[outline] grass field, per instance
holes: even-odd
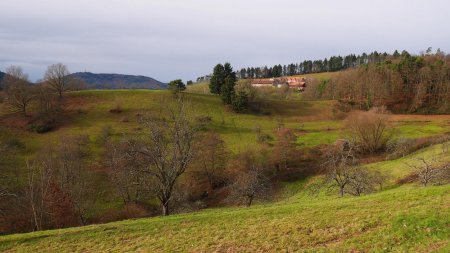
[[[429,251],[448,252],[450,220],[450,185],[423,188],[416,185],[396,185],[397,180],[410,174],[412,169],[405,165],[416,157],[428,157],[439,152],[441,145],[436,145],[397,160],[368,164],[370,169],[386,172],[389,176],[389,184],[385,191],[361,197],[337,198],[335,194],[322,193],[314,198],[307,190],[317,181],[317,177],[285,183],[275,203],[261,203],[251,208],[226,208],[210,209],[196,213],[157,218],[124,221],[107,224],[0,237],[0,251],[9,252],[70,252],[126,251],[155,252],[282,252],[300,251],[309,252],[333,251],[344,252],[392,252]],[[111,126],[115,137],[119,137],[124,133],[139,133],[138,116],[160,110],[173,100],[172,95],[165,91],[131,90],[112,90],[68,92],[66,100],[66,116],[60,127],[54,131],[44,134],[33,133],[22,128],[10,127],[21,118],[8,112],[5,104],[0,104],[0,141],[7,141],[13,138],[24,144],[24,148],[17,150],[16,158],[4,157],[3,162],[20,171],[26,159],[33,157],[40,147],[58,142],[62,136],[83,134],[89,136],[91,151],[90,161],[93,168],[98,167],[103,147],[96,142],[104,126]],[[332,112],[333,101],[266,100],[261,114],[237,114],[226,110],[218,96],[186,93],[194,115],[212,117],[212,123],[208,128],[220,134],[230,149],[235,153],[258,146],[255,128],[260,128],[262,133],[274,136],[274,129],[281,126],[293,129],[297,135],[300,149],[333,142],[337,139],[345,137],[346,131],[344,121],[334,119]],[[450,115],[393,115],[392,122],[396,129],[396,138],[415,138],[433,136],[450,132]],[[92,216],[120,204],[116,201],[106,199],[96,203]],[[98,174],[98,188],[107,193],[108,187],[102,184],[104,175]],[[118,106],[122,109],[122,113],[111,113],[110,110]]]
[[[109,223],[109,224],[5,236],[0,237],[0,250],[4,252],[122,252],[130,251],[141,252],[331,252],[449,252],[450,220],[450,185],[424,188],[408,185],[357,198],[352,197],[323,199],[303,198],[272,204],[260,205],[249,208],[227,208],[206,210],[198,213]]]
[[[314,146],[319,144],[332,143],[338,138],[344,136],[345,132],[343,120],[334,120],[331,112],[333,101],[299,101],[269,100],[264,105],[264,114],[238,114],[225,110],[218,96],[195,94],[186,94],[190,101],[195,115],[212,117],[212,130],[216,131],[221,135],[232,150],[237,151],[256,144],[256,137],[255,128],[260,127],[263,133],[273,135],[273,131],[281,124],[292,129],[301,131],[298,142],[306,146]],[[93,142],[104,126],[111,126],[116,133],[133,132],[138,127],[137,116],[152,111],[156,111],[163,107],[165,103],[171,103],[172,97],[168,92],[162,91],[132,90],[104,90],[100,91],[81,91],[68,94],[67,104],[68,118],[60,128],[55,131],[44,134],[38,134],[6,126],[2,123],[0,137],[16,136],[26,142],[28,153],[32,153],[43,143],[55,142],[61,135],[87,134]],[[399,130],[397,136],[408,138],[416,138],[437,135],[450,131],[450,116],[429,116],[415,120],[416,115],[405,115],[393,120]],[[7,118],[9,113],[4,104],[0,104],[1,113],[0,117]],[[118,115],[108,111],[118,105],[124,111]]]

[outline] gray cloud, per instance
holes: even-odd
[[[72,72],[88,70],[94,72],[110,72],[147,75],[165,81],[177,78],[191,79],[211,71],[213,65],[219,62],[229,61],[237,68],[248,66],[270,65],[322,58],[337,54],[359,53],[374,50],[391,52],[395,49],[405,49],[416,53],[430,46],[448,51],[450,43],[450,23],[446,17],[450,4],[443,0],[421,1],[417,0],[377,1],[345,0],[341,1],[327,0],[310,1],[282,0],[227,0],[79,0],[44,0],[40,1],[18,0],[2,0],[0,11],[0,70],[12,64],[21,65],[34,81],[42,77],[47,65],[57,62],[66,63]]]

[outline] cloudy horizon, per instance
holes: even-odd
[[[34,82],[42,77],[48,65],[58,62],[66,64],[72,72],[87,71],[97,73],[113,73],[143,75],[165,82],[178,78],[189,80],[210,73],[215,64],[228,61],[237,69],[244,67],[283,64],[311,59],[322,59],[333,55],[358,54],[371,51],[392,52],[396,49],[417,53],[429,47],[438,48],[446,52],[450,51],[450,23],[446,17],[450,4],[444,0],[420,1],[416,0],[382,1],[373,2],[352,0],[338,1],[324,0],[320,1],[266,0],[232,1],[208,0],[154,0],[150,1],[138,0],[125,1],[115,0],[72,0],[62,1],[50,0],[40,1],[14,0],[3,0],[0,12],[0,71],[11,65],[21,65]]]

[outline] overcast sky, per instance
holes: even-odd
[[[47,65],[58,62],[66,63],[71,72],[86,71],[98,73],[117,73],[147,75],[166,82],[178,78],[188,80],[210,73],[216,63],[228,61],[237,69],[242,67],[284,64],[310,59],[321,59],[332,55],[367,52],[375,50],[391,52],[396,49],[405,49],[416,54],[428,47],[439,48],[446,52],[450,52],[450,2],[445,0],[380,0],[376,1],[362,0],[208,0],[0,0],[0,71],[11,65],[21,65],[33,81],[42,77]]]

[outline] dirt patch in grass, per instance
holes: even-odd
[[[414,182],[418,180],[418,175],[415,173],[411,174],[410,174],[404,177],[397,180],[396,183],[397,184],[405,184]]]
[[[78,97],[68,97],[64,98],[63,102],[63,106],[66,110],[71,111],[75,111],[79,109],[84,105],[86,104],[86,98],[77,96]]]
[[[27,125],[34,119],[30,116],[29,118],[25,116],[20,113],[15,113],[11,114],[8,114],[1,117],[0,118],[0,124],[9,128],[16,129],[22,129],[20,130],[26,129]]]

